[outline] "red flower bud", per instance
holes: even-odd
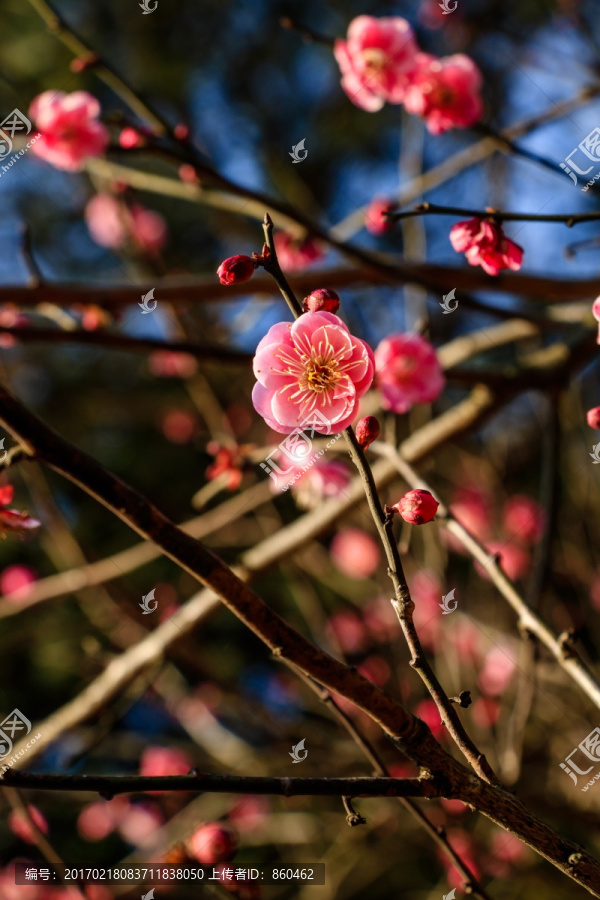
[[[306,297],[303,302],[304,310],[310,312],[316,312],[325,311],[336,314],[340,305],[340,299],[337,293],[330,289],[317,289]]]
[[[126,127],[121,132],[119,138],[119,143],[122,148],[127,149],[142,146],[145,142],[144,138],[132,127]]]
[[[416,489],[407,492],[393,508],[397,510],[405,521],[414,525],[421,525],[432,521],[438,508],[439,504],[428,490]]]
[[[600,429],[600,407],[596,407],[589,410],[588,411],[586,416],[588,425],[593,428]]]
[[[246,255],[236,255],[225,260],[219,267],[217,271],[221,284],[227,285],[243,283],[251,277],[255,268],[255,264],[252,258]]]
[[[188,848],[192,856],[204,865],[211,865],[231,859],[237,851],[237,841],[232,831],[216,822],[210,822],[197,829],[188,840]]]
[[[185,183],[198,185],[200,182],[200,180],[195,169],[192,165],[188,164],[182,164],[179,169],[179,176],[181,180]]]
[[[81,73],[87,71],[97,65],[99,61],[99,55],[95,52],[90,52],[80,57],[75,58],[70,62],[69,67],[73,73]]]
[[[372,416],[366,416],[359,421],[356,427],[355,434],[359,445],[365,450],[380,436],[380,424],[376,417]]]
[[[186,140],[189,136],[189,127],[184,123],[178,123],[174,129],[174,135],[177,140]]]

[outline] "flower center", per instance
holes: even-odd
[[[337,370],[337,360],[333,359],[325,363],[321,357],[315,358],[311,358],[307,363],[305,373],[307,387],[317,393],[321,393],[330,389],[335,386],[340,379],[340,374]]]
[[[371,76],[375,76],[383,72],[388,62],[386,54],[382,50],[375,48],[366,48],[362,54],[365,66],[365,74]]]

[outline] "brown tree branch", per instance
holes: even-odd
[[[66,442],[29,412],[4,388],[0,388],[0,421],[32,453],[36,447],[41,459],[99,501],[141,535],[154,540],[170,558],[216,593],[227,607],[263,641],[275,655],[288,660],[312,679],[349,700],[366,713],[421,770],[421,777],[444,779],[443,793],[467,803],[522,840],[595,896],[600,897],[600,864],[578,845],[561,837],[550,827],[533,816],[516,797],[499,786],[488,784],[448,755],[435,740],[426,724],[410,714],[390,696],[356,671],[330,657],[309,642],[272,611],[218,558],[175,526],[146,500],[81,451]],[[113,697],[127,670],[144,668],[155,653],[158,634],[172,633],[190,616],[197,622],[199,602],[192,601],[126,654],[110,663],[102,675],[63,710],[59,729],[48,739],[58,736],[75,713],[79,720],[90,717]],[[29,760],[33,759],[41,742],[37,741],[29,751]],[[27,742],[22,741],[12,751],[18,754]]]
[[[442,779],[438,786],[434,778],[349,777],[345,778],[246,776],[215,774],[193,771],[189,775],[175,776],[129,776],[38,774],[10,770],[2,779],[8,787],[40,791],[94,792],[107,799],[123,793],[136,793],[152,791],[179,791],[199,793],[229,793],[240,794],[292,796],[411,797],[431,798],[441,796],[440,791],[445,786]]]
[[[501,568],[497,559],[455,519],[437,493],[391,445],[381,445],[375,450],[393,460],[397,470],[412,488],[422,488],[428,490],[435,496],[439,503],[436,519],[460,541],[473,558],[483,566],[492,581],[517,615],[517,625],[521,633],[529,633],[537,638],[550,652],[556,661],[596,706],[600,709],[600,685],[571,645],[566,646],[554,635],[537,614],[523,600]]]

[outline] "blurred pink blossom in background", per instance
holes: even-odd
[[[379,545],[371,535],[366,532],[356,528],[348,528],[339,532],[333,539],[331,545],[331,557],[334,564],[343,574],[351,578],[365,579],[373,575],[379,565],[380,557]]]
[[[33,153],[57,168],[68,171],[77,171],[82,169],[86,158],[103,154],[109,142],[109,135],[107,129],[98,119],[100,112],[100,105],[94,97],[85,91],[76,91],[68,95],[61,91],[49,90],[37,96],[30,105],[29,114],[41,136],[32,146]]]
[[[432,402],[441,394],[445,385],[445,380],[433,346],[419,335],[401,334],[394,334],[382,340],[375,351],[376,383],[381,390],[383,408],[400,414],[409,411],[415,404]]]
[[[352,20],[349,26],[346,40],[341,39],[335,40],[334,53],[342,74],[342,87],[352,102],[363,109],[372,112],[381,109],[386,101],[395,104],[402,102],[418,49],[411,26],[403,17],[376,18],[366,15],[362,15]]]
[[[431,133],[437,135],[455,127],[465,128],[480,120],[483,112],[483,105],[480,94],[482,83],[482,76],[476,64],[466,55],[459,54],[439,59],[429,54],[419,53],[416,59],[416,66],[411,76],[404,101],[407,111],[420,116],[425,119],[426,126]]]

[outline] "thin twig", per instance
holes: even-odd
[[[516,213],[497,210],[489,207],[484,210],[439,205],[426,202],[413,207],[413,209],[395,212],[391,211],[384,213],[385,217],[391,221],[397,221],[409,218],[430,215],[445,215],[459,217],[486,219],[500,223],[504,221],[529,221],[562,223],[568,227],[585,222],[600,220],[600,210],[592,211],[583,213],[546,215],[529,213]]]
[[[435,702],[443,722],[460,750],[480,777],[491,783],[499,783],[484,755],[478,749],[468,735],[454,706],[450,703],[425,655],[413,622],[414,603],[411,599],[399,552],[391,530],[391,523],[384,513],[370,466],[351,426],[343,431],[350,456],[360,475],[369,507],[388,561],[388,574],[394,587],[395,599],[393,603],[400,620],[404,635],[412,655],[410,664],[420,676]],[[302,307],[291,290],[279,265],[276,254],[269,257],[269,273],[274,277],[287,304],[296,318],[302,314]],[[272,240],[272,224],[267,214],[265,218],[265,234],[267,241]]]

